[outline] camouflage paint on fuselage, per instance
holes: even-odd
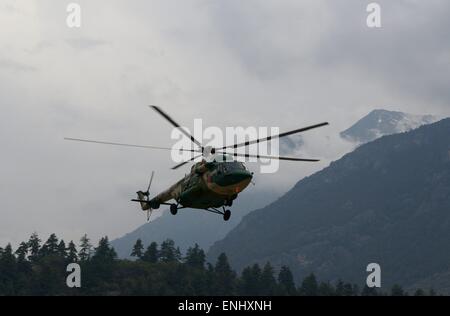
[[[219,162],[215,161],[209,162],[203,161],[197,163],[191,168],[191,172],[182,179],[163,192],[159,194],[150,201],[151,207],[157,209],[162,203],[166,203],[170,200],[174,200],[179,204],[184,207],[203,209],[220,207],[233,200],[250,184],[252,177],[252,173],[248,171],[242,163],[234,161]]]

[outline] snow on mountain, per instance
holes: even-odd
[[[369,142],[383,136],[388,135],[405,132],[415,129],[423,125],[430,124],[437,121],[440,118],[430,115],[415,115],[401,112],[378,109],[373,111],[361,119],[348,129],[340,133],[341,137],[347,140],[361,144]]]

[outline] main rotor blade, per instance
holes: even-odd
[[[102,144],[118,146],[132,147],[143,148],[151,149],[170,150],[175,150],[187,152],[201,152],[200,150],[186,149],[182,149],[184,148],[179,149],[164,147],[154,146],[142,145],[130,144],[122,143],[110,142],[94,140],[83,139],[75,138],[71,138],[65,137],[64,140],[74,141],[91,143]]]
[[[256,158],[271,159],[284,160],[293,161],[312,162],[317,162],[321,160],[315,159],[309,159],[290,157],[277,156],[257,155],[235,153],[219,152],[217,153],[229,155],[236,157]]]
[[[200,155],[195,156],[190,159],[179,164],[171,168],[173,170],[177,169],[182,166],[188,163],[189,162],[190,162],[202,156],[202,154]]]
[[[153,109],[157,112],[173,125],[173,126],[177,128],[194,143],[198,146],[203,149],[203,148],[202,144],[198,141],[190,134],[176,122],[167,114],[163,111],[157,106],[152,105],[149,107]]]
[[[221,148],[218,148],[218,150],[223,150],[229,148],[236,148],[262,142],[269,141],[273,139],[280,138],[294,134],[317,128],[328,125],[330,123],[326,122],[322,122],[324,123],[321,123],[305,127],[275,135],[250,141],[245,141],[247,142],[231,145],[225,146]]]

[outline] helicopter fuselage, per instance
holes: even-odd
[[[204,160],[193,165],[189,174],[166,190],[162,192],[150,200],[148,204],[153,209],[157,209],[162,204],[166,204],[169,200],[174,200],[183,207],[203,209],[214,208],[231,205],[233,200],[248,186],[252,179],[253,175],[241,162],[234,161],[220,162],[206,162]]]

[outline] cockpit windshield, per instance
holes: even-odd
[[[227,173],[238,170],[247,170],[242,162],[234,161],[232,162],[225,162],[221,164],[223,169],[221,170],[225,173]]]

